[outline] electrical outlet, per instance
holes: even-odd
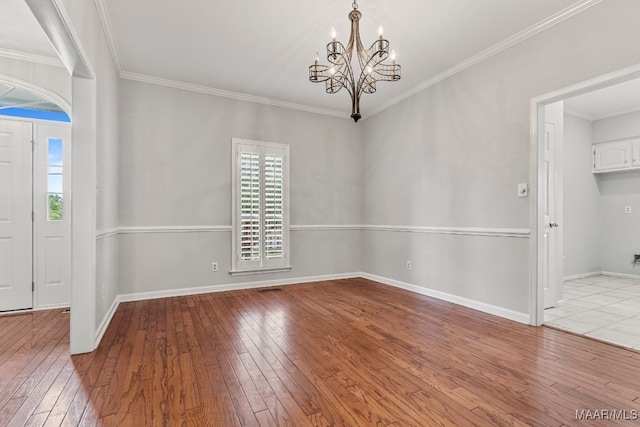
[[[625,214],[629,214],[633,211],[632,210],[631,206],[625,206]]]
[[[407,261],[406,266],[407,270],[411,270],[412,269],[412,265],[411,261]]]
[[[213,272],[217,272],[218,270],[218,263],[216,262],[212,262],[211,267],[211,271]]]

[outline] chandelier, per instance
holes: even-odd
[[[319,63],[319,54],[316,52],[315,63],[309,67],[309,80],[314,83],[325,82],[327,93],[334,94],[345,88],[350,94],[352,102],[352,112],[351,117],[356,123],[361,117],[359,104],[362,93],[375,93],[377,81],[396,81],[400,79],[401,66],[395,63],[395,51],[389,52],[389,41],[383,38],[383,30],[380,26],[378,33],[378,38],[366,51],[363,47],[359,32],[359,22],[362,15],[358,9],[357,0],[352,3],[353,10],[348,15],[351,25],[351,31],[349,41],[346,48],[341,42],[337,41],[335,28],[331,29],[332,41],[327,44],[326,49],[328,62],[332,65],[324,65]],[[353,51],[355,47],[360,69],[360,74],[356,77],[352,63]],[[386,59],[390,59],[390,63],[384,63]]]

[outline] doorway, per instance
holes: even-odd
[[[601,174],[591,144],[619,138],[611,136],[601,140],[581,136],[588,144],[581,148],[580,158],[575,151],[560,149],[561,155],[570,156],[564,163],[566,169],[580,166],[583,178],[591,180],[590,187],[572,187],[565,191],[564,198],[562,183],[556,192],[545,183],[545,123],[548,129],[549,115],[549,106],[564,100],[564,117],[572,119],[566,125],[575,130],[577,120],[573,115],[582,116],[576,110],[576,99],[596,98],[594,105],[601,109],[609,104],[609,115],[628,114],[633,110],[639,111],[640,103],[636,95],[635,106],[631,107],[627,96],[615,102],[603,98],[604,93],[618,93],[634,94],[639,92],[628,88],[640,77],[640,65],[638,65],[548,94],[532,100],[532,164],[532,185],[536,185],[535,197],[532,201],[532,264],[532,296],[531,323],[538,326],[544,323],[544,309],[549,306],[547,291],[555,288],[555,306],[559,314],[566,302],[576,296],[582,298],[582,291],[602,291],[604,297],[609,298],[612,291],[621,297],[627,297],[627,292],[617,289],[620,285],[632,286],[624,281],[636,278],[627,271],[613,274],[608,260],[596,261],[599,242],[590,252],[585,250],[587,237],[593,240],[592,235],[611,221],[595,222],[587,226],[582,225],[592,217],[593,209],[582,205],[577,216],[575,202],[589,191],[603,191],[624,176],[629,180],[630,173],[640,175],[640,171],[617,174]],[[561,211],[554,221],[545,216],[545,203],[554,197],[559,198]],[[553,255],[545,250],[549,229],[560,242],[559,250]],[[593,308],[594,301],[586,301],[597,297],[584,294],[584,301],[571,301],[584,305],[584,309]],[[578,232],[583,239],[578,245],[572,239],[567,243],[563,237],[566,233],[574,237]],[[617,256],[631,267],[633,259],[626,260],[626,256]],[[624,239],[625,243],[633,240],[631,231],[627,229],[628,238]],[[571,179],[578,172],[571,170],[566,178]],[[563,218],[562,209],[563,203],[568,213]],[[622,206],[619,213],[623,214],[628,207]],[[560,271],[552,278],[549,271]],[[599,111],[600,119],[607,113]],[[560,172],[559,177],[561,183],[564,174]],[[609,281],[611,275],[619,277]],[[555,222],[560,226],[554,228]],[[594,281],[603,285],[597,286]],[[576,274],[578,270],[583,274]]]
[[[57,105],[35,93],[12,86],[0,84],[0,163],[0,311],[9,311],[66,307],[70,306],[71,278],[71,221],[70,217],[71,169],[71,130],[68,117]]]

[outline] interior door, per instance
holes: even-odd
[[[32,224],[32,124],[27,122],[0,120],[0,311],[15,310],[32,308],[32,237],[33,233]]]
[[[556,194],[557,186],[555,170],[556,170],[556,134],[555,123],[545,122],[544,147],[543,184],[544,189],[543,212],[544,219],[543,248],[544,292],[544,308],[554,307],[557,302],[556,288],[558,274],[557,270],[558,266],[556,260],[558,259],[557,248],[557,242],[558,234],[555,229],[559,226],[556,222]]]

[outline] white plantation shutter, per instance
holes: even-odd
[[[267,154],[264,161],[264,200],[265,206],[264,213],[265,235],[265,257],[268,259],[281,258],[283,255],[283,199],[283,160],[282,156]]]
[[[234,205],[233,225],[234,235],[233,248],[234,264],[232,272],[253,271],[288,268],[288,190],[287,167],[288,145],[245,140],[233,139],[235,161],[233,170],[234,180]]]
[[[240,152],[240,232],[241,236],[240,255],[241,260],[245,261],[250,260],[259,260],[261,256],[260,239],[261,230],[260,217],[260,200],[261,196],[260,191],[260,158],[259,154],[250,152]]]

